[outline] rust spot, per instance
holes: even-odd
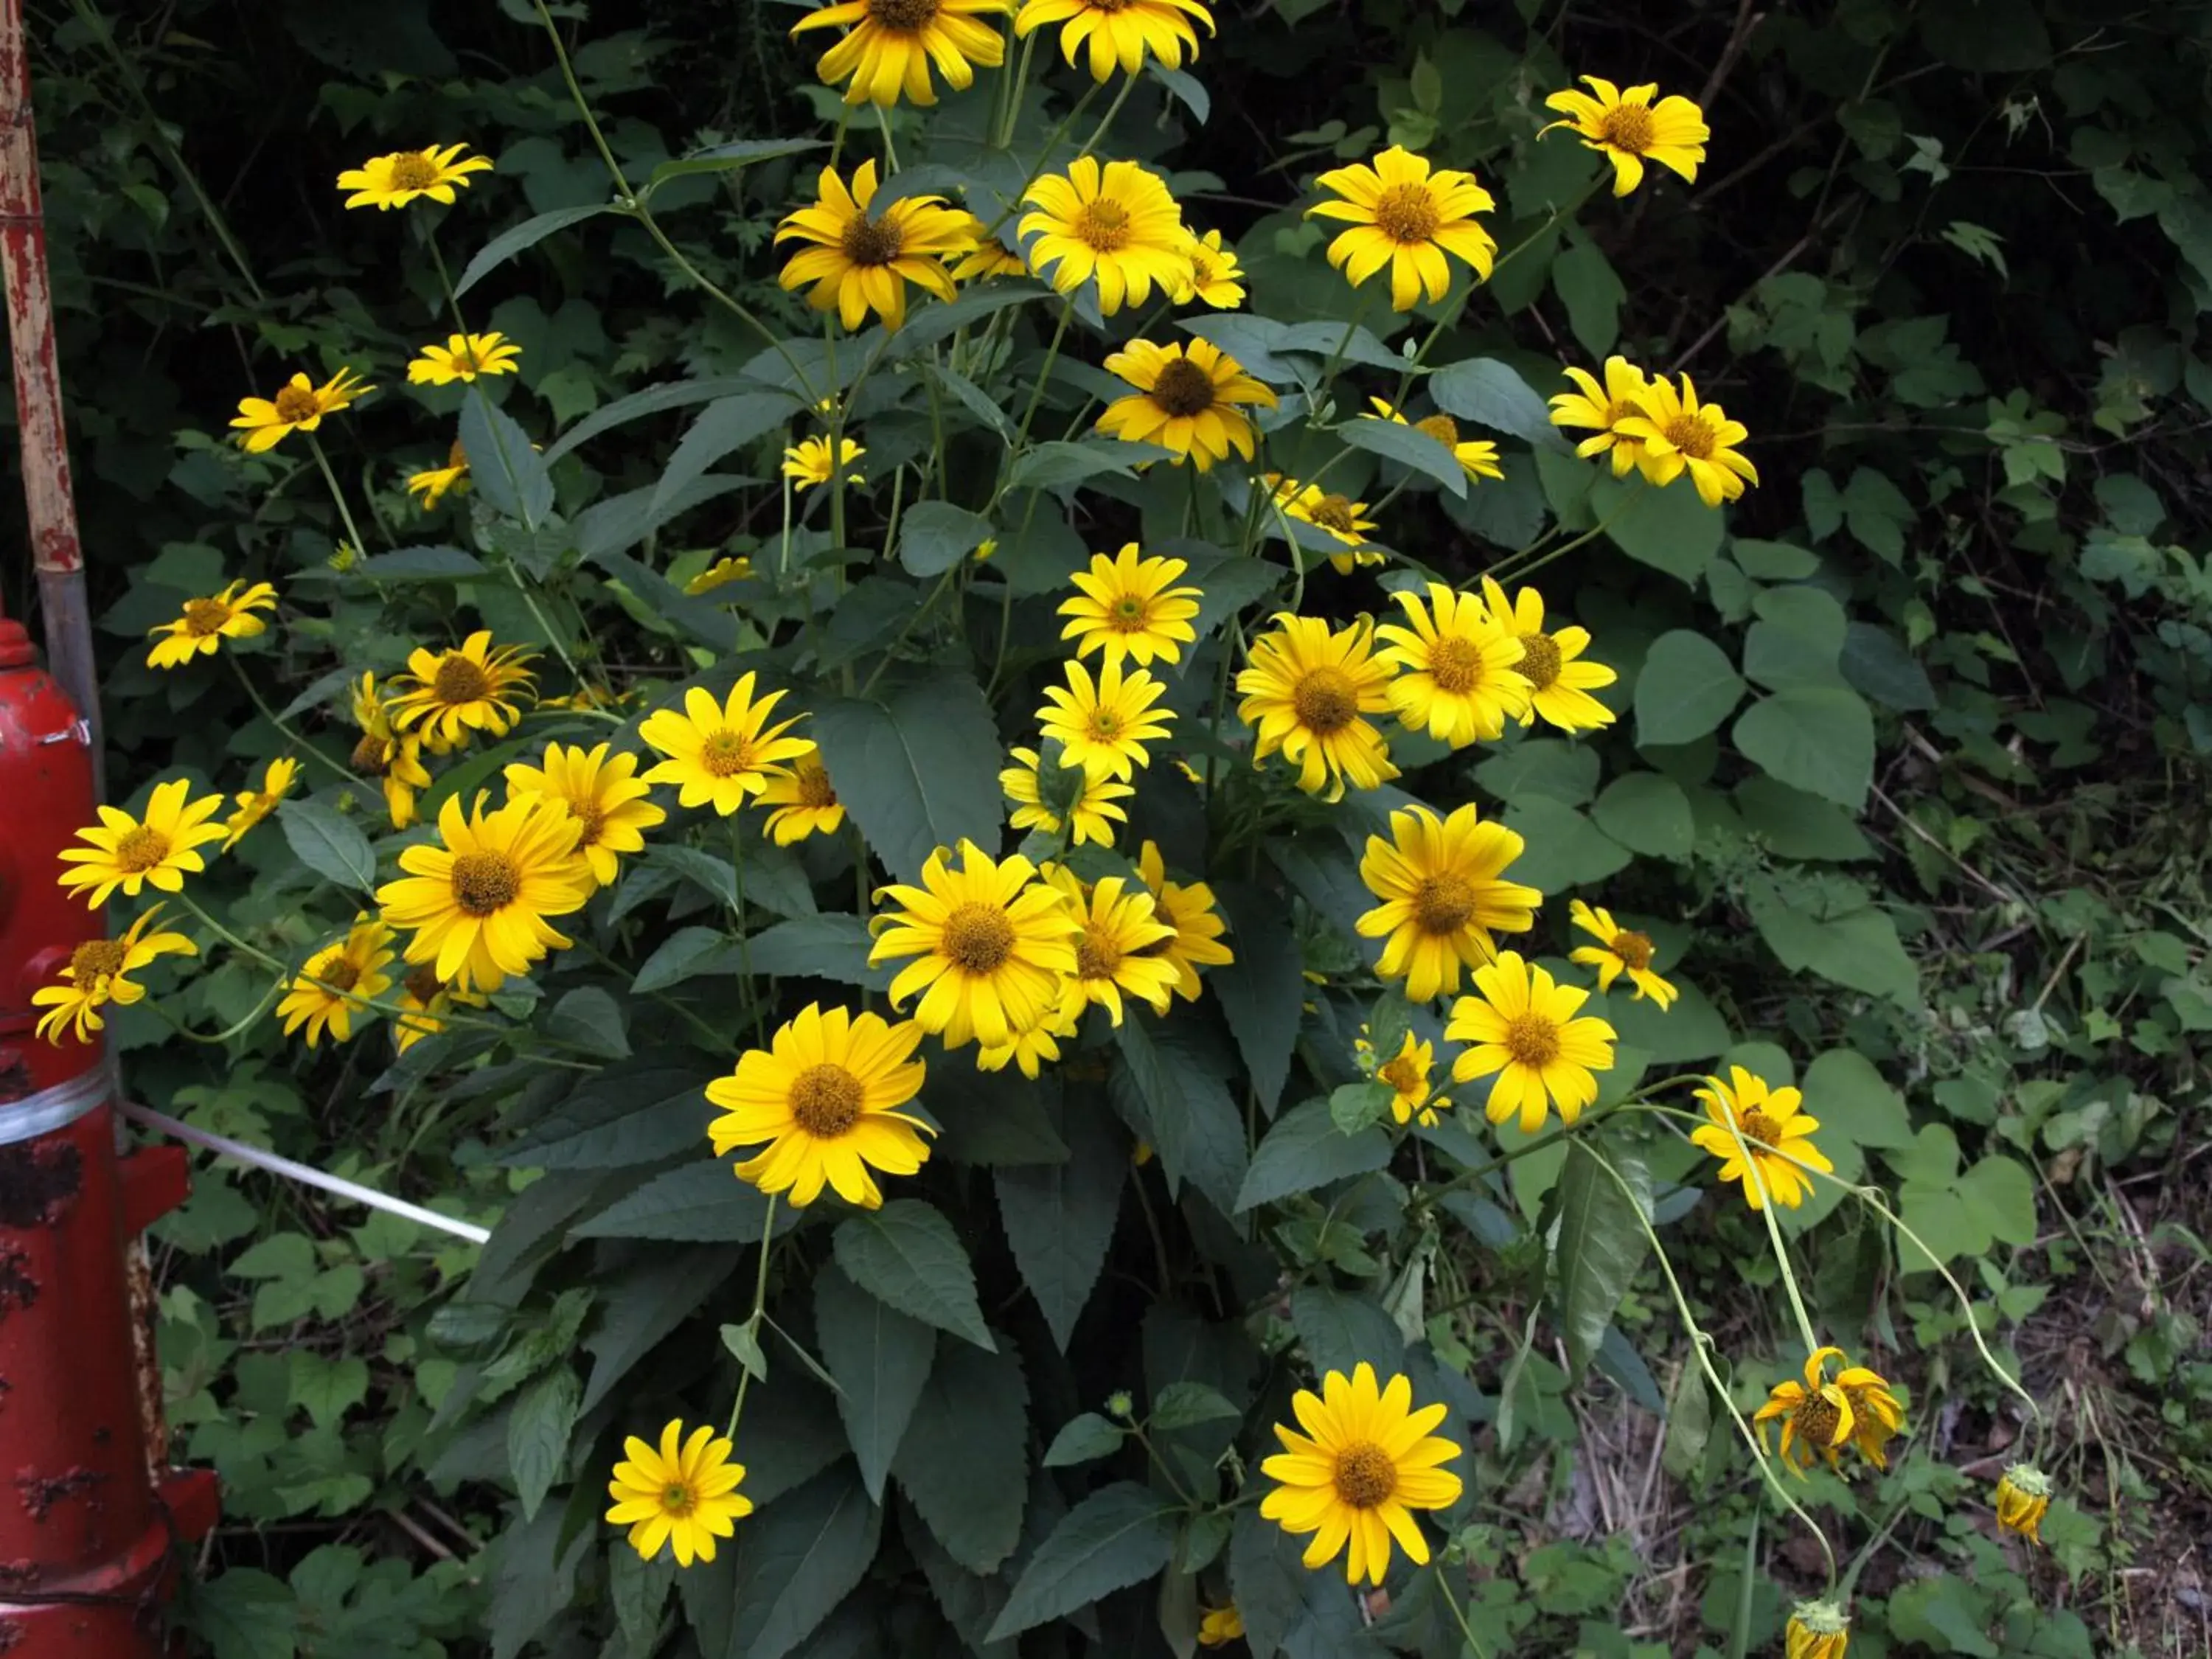
[[[36,1564],[27,1560],[16,1560],[0,1564],[0,1585],[20,1587],[28,1584],[38,1577],[40,1571]]]
[[[20,1048],[0,1048],[0,1104],[24,1098],[33,1091],[27,1056]]]
[[[77,1196],[82,1180],[82,1157],[74,1143],[44,1140],[0,1148],[0,1227],[23,1228],[57,1224]]]
[[[25,1509],[34,1522],[44,1522],[57,1504],[94,1487],[107,1479],[105,1474],[78,1465],[58,1476],[46,1477],[28,1471],[19,1475],[15,1483]]]
[[[16,1311],[28,1310],[36,1304],[40,1288],[27,1272],[30,1258],[26,1252],[13,1247],[0,1247],[0,1321]]]

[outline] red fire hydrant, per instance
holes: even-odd
[[[188,1177],[182,1148],[165,1146],[118,1158],[114,1074],[104,1046],[36,1037],[32,997],[85,941],[103,937],[106,921],[58,885],[58,854],[95,815],[89,732],[70,702],[40,667],[21,625],[0,619],[0,1654],[6,1659],[157,1659],[165,1650],[162,1604],[174,1587],[182,1544],[204,1534],[216,1518],[217,1492],[211,1473],[167,1471],[160,1376],[148,1330],[135,1331],[129,1238],[184,1199]],[[141,1286],[135,1305],[150,1311],[149,1287]]]

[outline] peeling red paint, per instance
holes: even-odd
[[[31,1258],[24,1250],[10,1246],[0,1247],[0,1320],[3,1320],[11,1313],[35,1306],[40,1292],[40,1286],[27,1273]]]
[[[26,1638],[25,1627],[20,1621],[11,1619],[0,1619],[0,1656],[14,1651]]]
[[[74,1201],[82,1185],[82,1156],[72,1142],[46,1140],[0,1147],[0,1227],[21,1228],[57,1225]]]
[[[44,1522],[58,1504],[81,1492],[88,1492],[108,1478],[103,1474],[78,1465],[57,1476],[42,1476],[28,1470],[18,1474],[15,1483],[25,1509],[35,1522]]]

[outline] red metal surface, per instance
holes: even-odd
[[[162,1652],[161,1603],[173,1583],[186,1520],[203,1529],[212,1520],[212,1494],[205,1478],[149,1480],[127,1281],[127,1237],[183,1195],[179,1161],[151,1152],[118,1163],[114,1116],[106,1103],[63,1128],[0,1146],[0,1655],[8,1659],[155,1659]],[[58,854],[92,817],[93,784],[88,734],[71,702],[35,663],[20,624],[0,620],[0,1131],[42,1093],[96,1071],[103,1054],[99,1047],[37,1038],[31,995],[81,942],[98,935],[103,921],[57,884]]]

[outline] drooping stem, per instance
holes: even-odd
[[[295,749],[308,755],[349,783],[361,786],[366,781],[305,739],[267,704],[235,656],[227,651],[222,653],[257,709]]]

